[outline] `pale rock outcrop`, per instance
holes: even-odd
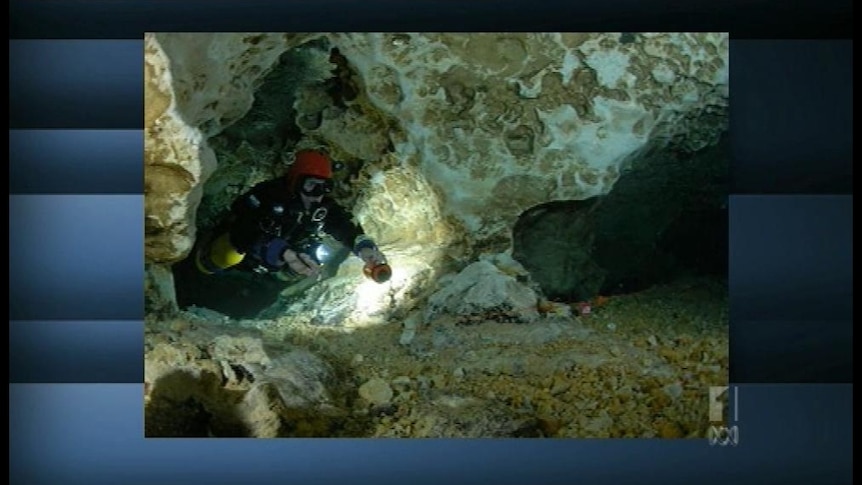
[[[209,324],[196,315],[186,313],[173,322],[150,323],[145,340],[145,402],[148,413],[147,421],[148,435],[169,436],[174,432],[170,427],[173,420],[194,420],[188,416],[176,416],[186,403],[193,402],[202,409],[211,432],[221,436],[243,436],[272,437],[285,435],[284,423],[299,416],[338,416],[338,409],[333,403],[333,394],[338,387],[332,366],[320,357],[303,348],[266,348],[260,333],[247,328],[241,329]]]
[[[526,274],[522,267],[513,261],[502,268],[494,264],[491,260],[483,259],[469,265],[454,277],[441,279],[442,288],[430,296],[424,317],[427,323],[442,315],[449,315],[469,321],[471,316],[477,316],[479,321],[490,319],[506,319],[526,323],[533,322],[539,318],[538,307],[538,296],[534,290],[527,285],[527,279],[517,277]]]

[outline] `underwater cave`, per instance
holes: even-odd
[[[153,183],[149,238],[158,264],[152,265],[148,302],[171,292],[174,309],[148,314],[145,347],[145,431],[148,436],[365,437],[591,437],[702,438],[709,422],[702,389],[727,383],[727,205],[729,146],[726,130],[726,40],[719,36],[719,60],[690,87],[698,102],[685,105],[687,90],[649,83],[630,92],[643,98],[628,104],[599,83],[616,69],[600,54],[616,37],[591,37],[421,34],[316,35],[253,37],[238,35],[187,46],[181,38],[162,36],[174,63],[213,81],[186,111],[207,113],[206,156],[200,165],[177,163],[197,184],[189,192]],[[297,150],[322,147],[336,161],[334,199],[355,214],[393,263],[392,278],[385,286],[362,279],[361,262],[334,240],[321,279],[296,279],[232,270],[214,277],[197,271],[193,247],[215,231],[233,200],[253,185],[283,175]],[[616,52],[657,71],[660,84],[691,56],[673,49],[654,49],[666,57],[640,59],[641,47],[711,42],[711,37],[621,36]],[[207,106],[238,78],[243,111],[209,113]],[[552,50],[568,42],[572,48],[555,63],[562,70],[533,78]],[[208,66],[199,64],[200,45],[211,45],[236,56]],[[245,70],[243,62],[267,52],[266,62]],[[501,72],[524,61],[516,74]],[[171,148],[174,139],[158,139]]]
[[[717,143],[700,150],[686,152],[662,147],[643,151],[623,167],[613,189],[605,195],[582,200],[553,201],[524,210],[512,230],[512,255],[526,268],[548,298],[555,301],[584,301],[595,297],[632,293],[685,277],[702,276],[725,280],[727,273],[727,188],[729,164],[729,143],[726,131]],[[339,49],[322,36],[286,51],[256,90],[253,106],[244,117],[208,140],[218,157],[218,169],[207,181],[196,217],[199,234],[207,234],[220,221],[231,201],[254,183],[282,175],[293,153],[301,143],[314,143],[314,132],[325,116],[351,109],[362,91],[361,80]],[[289,295],[298,296],[322,279],[333,276],[350,252],[332,239],[328,242],[332,253],[318,280],[290,280],[270,275],[231,271],[217,277],[202,275],[194,266],[192,255],[173,266],[177,303],[182,308],[196,307],[211,309],[233,318],[250,319],[265,317],[279,299]],[[359,160],[335,160],[336,198],[349,202],[356,197],[350,184],[363,165]]]
[[[345,58],[322,37],[286,51],[256,91],[253,106],[245,116],[208,140],[219,160],[219,167],[204,185],[204,194],[196,217],[199,234],[206,235],[226,216],[228,207],[234,198],[256,183],[283,175],[298,144],[306,137],[303,133],[318,127],[325,107],[343,110],[356,98],[357,88],[354,84],[354,75]],[[211,309],[233,318],[250,319],[261,317],[261,313],[271,307],[289,289],[298,295],[321,280],[332,276],[349,254],[349,250],[330,238],[326,243],[330,251],[319,279],[289,279],[279,276],[232,270],[216,276],[201,274],[194,265],[195,247],[187,258],[173,265],[177,304],[182,308],[194,307]],[[361,168],[356,161],[333,160],[335,197],[349,197],[349,185],[344,183]],[[330,69],[320,67],[323,58],[328,58]]]
[[[717,144],[694,153],[664,150],[649,151],[631,163],[608,195],[575,201],[554,201],[531,208],[522,214],[513,230],[513,256],[526,267],[549,299],[569,302],[586,301],[600,295],[609,296],[638,292],[655,285],[671,283],[681,278],[704,277],[727,282],[728,231],[727,197],[729,161],[729,140],[726,132]]]

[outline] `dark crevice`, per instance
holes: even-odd
[[[522,214],[513,231],[514,257],[522,263],[550,299],[560,301],[580,301],[590,299],[600,294],[607,296],[635,292],[688,277],[711,277],[726,281],[728,249],[727,192],[729,148],[726,136],[716,145],[692,154],[674,150],[645,152],[644,157],[633,161],[608,195],[586,200],[553,202],[534,207]]]

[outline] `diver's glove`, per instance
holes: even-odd
[[[372,240],[366,236],[359,236],[354,245],[353,251],[355,255],[362,259],[365,264],[363,270],[365,276],[379,283],[383,283],[389,280],[391,276],[391,268],[388,264],[387,259]]]
[[[318,273],[320,269],[320,265],[310,256],[304,253],[294,251],[290,246],[288,242],[280,238],[275,238],[260,247],[260,255],[267,266],[273,269],[282,269],[286,266],[289,271],[295,274],[306,276],[312,276]]]
[[[319,273],[321,268],[320,264],[307,254],[302,252],[297,252],[287,248],[282,255],[284,262],[292,272],[305,276],[313,276]]]

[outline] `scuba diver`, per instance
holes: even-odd
[[[298,152],[286,175],[257,184],[233,202],[227,217],[199,247],[195,254],[195,263],[199,271],[208,274],[217,274],[232,269],[287,276],[291,278],[317,276],[320,272],[325,249],[320,238],[324,232],[347,247],[365,263],[363,273],[378,283],[386,282],[392,274],[384,256],[375,243],[343,208],[327,197],[333,188],[331,159],[323,152],[312,150],[303,150]]]

